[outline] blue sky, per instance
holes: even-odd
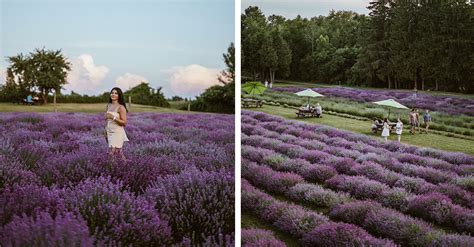
[[[241,9],[242,14],[246,8],[250,6],[258,6],[266,16],[274,14],[283,16],[287,18],[295,18],[298,14],[303,17],[309,18],[321,15],[328,15],[329,11],[333,9],[336,10],[351,10],[361,14],[367,14],[370,12],[366,8],[371,0],[290,0],[242,0]]]
[[[69,75],[65,93],[71,90],[81,93],[98,94],[117,85],[125,89],[143,80],[148,81],[152,87],[162,86],[167,97],[178,95],[188,97],[199,95],[204,89],[216,83],[215,74],[225,68],[222,56],[231,42],[234,42],[234,0],[72,0],[68,1],[54,0],[0,0],[0,54],[2,58],[0,64],[2,72],[8,66],[5,57],[33,51],[35,48],[62,49],[63,53],[73,64],[73,69]]]

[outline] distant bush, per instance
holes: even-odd
[[[234,113],[235,105],[235,83],[229,83],[222,86],[219,85],[213,86],[205,90],[196,100],[191,103],[191,110],[194,111],[215,112],[220,113]]]

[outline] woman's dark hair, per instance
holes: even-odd
[[[386,118],[385,117],[384,122],[388,122],[388,118]]]
[[[116,90],[118,94],[118,102],[119,104],[124,106],[126,110],[127,113],[128,111],[128,110],[125,103],[125,99],[123,93],[121,89],[117,87],[115,87],[111,89],[110,93],[112,93],[113,90]],[[112,100],[109,94],[109,99],[108,103],[112,103]]]

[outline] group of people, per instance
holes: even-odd
[[[400,143],[401,139],[401,136],[403,128],[403,123],[400,118],[397,118],[397,122],[394,124],[389,121],[386,117],[383,121],[378,119],[375,119],[373,124],[372,125],[372,129],[375,133],[378,128],[378,126],[382,126],[382,131],[381,136],[385,139],[383,140],[387,141],[389,136],[390,136],[390,130],[392,126],[395,126],[395,132],[397,136],[397,139]]]
[[[23,103],[25,104],[32,105],[39,101],[39,97],[38,96],[34,96],[34,97],[30,95],[27,96],[27,97],[23,99]]]
[[[311,106],[308,102],[308,104],[301,107],[300,109],[306,111],[314,111],[315,115],[320,118],[321,116],[322,118],[322,110],[323,112],[322,106],[318,103],[314,106],[316,107]]]
[[[396,135],[399,142],[401,141],[401,136],[403,129],[403,123],[400,118],[397,118],[397,122],[394,124],[389,121],[387,117],[383,120],[375,119],[372,125],[372,130],[375,132],[381,125],[382,129],[381,137],[382,136],[386,142],[390,135],[390,131],[394,125]],[[409,116],[410,130],[410,134],[416,134],[417,129],[421,134],[420,125],[420,118],[418,110],[419,109],[413,108],[410,113]],[[431,115],[429,114],[429,110],[426,110],[423,116],[424,127],[424,133],[428,133],[429,126],[431,121]]]
[[[264,84],[266,88],[272,88],[272,82],[269,83],[266,79],[264,83]]]
[[[417,129],[418,131],[418,132],[422,133],[420,127],[420,115],[418,109],[414,108],[413,108],[409,114],[409,122],[411,127],[410,132],[410,134],[416,134]],[[427,135],[431,119],[431,115],[429,114],[429,110],[426,110],[423,116],[424,127],[424,131]]]

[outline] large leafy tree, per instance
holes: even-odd
[[[66,84],[67,73],[70,71],[70,64],[65,57],[61,54],[61,50],[47,50],[43,49],[36,49],[27,56],[20,53],[19,55],[8,57],[7,59],[10,63],[9,67],[14,77],[18,83],[17,88],[17,93],[19,97],[24,97],[35,90],[39,90],[45,103],[47,103],[47,95],[53,90],[59,93],[62,86]]]
[[[36,49],[35,52],[30,53],[30,56],[27,61],[28,66],[25,76],[26,80],[36,87],[40,92],[46,104],[47,102],[47,95],[53,90],[58,93],[60,93],[61,87],[67,83],[67,74],[71,69],[70,64],[65,57],[61,54],[61,50],[53,51],[55,50],[47,50],[43,49]]]
[[[28,72],[29,68],[29,58],[21,53],[15,56],[7,57],[7,60],[10,64],[9,68],[7,69],[9,77],[9,91],[16,97],[23,98],[30,94],[33,86],[35,86],[30,82],[26,76]]]

